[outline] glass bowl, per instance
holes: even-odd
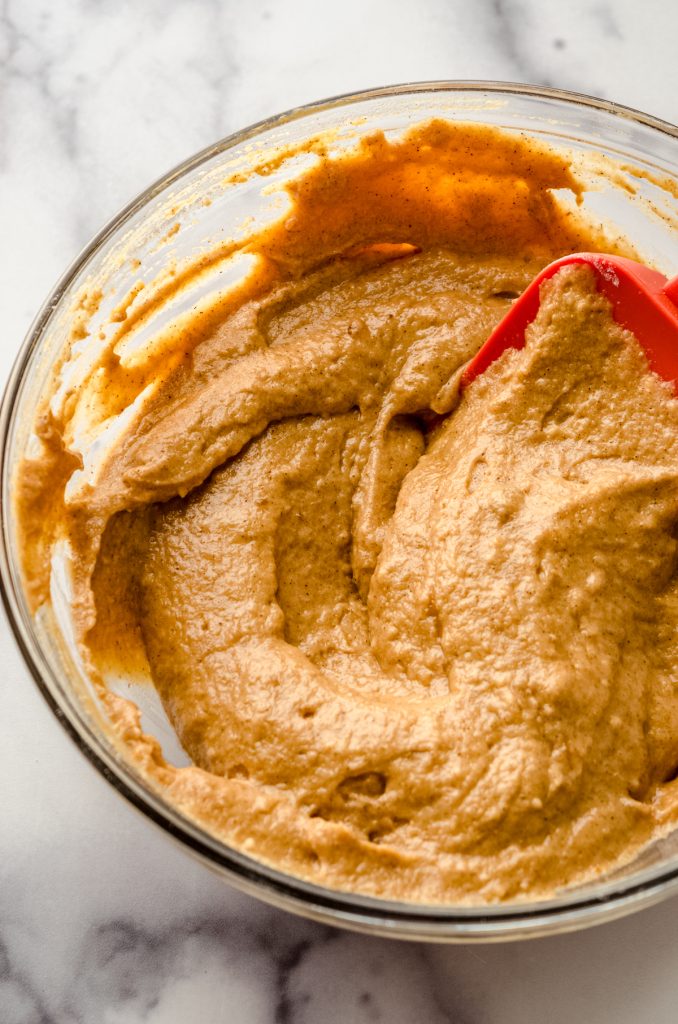
[[[280,184],[304,168],[307,156],[271,162],[272,152],[289,151],[308,137],[330,132],[329,153],[338,152],[377,127],[390,136],[431,117],[486,123],[534,136],[566,151],[589,186],[583,206],[594,216],[615,224],[645,259],[669,273],[677,261],[678,128],[641,113],[586,96],[518,85],[478,82],[434,82],[386,88],[344,96],[294,110],[234,134],[187,160],[135,199],[99,233],[62,277],[40,310],[13,367],[0,412],[2,463],[2,525],[0,563],[3,598],[18,645],[37,684],[56,717],[106,779],[139,810],[236,887],[273,904],[315,919],[369,933],[433,941],[488,941],[566,931],[614,918],[678,892],[678,831],[646,848],[638,858],[606,877],[563,891],[551,899],[483,906],[424,905],[391,901],[326,889],[275,870],[227,846],[181,812],[152,787],[106,728],[104,713],[78,661],[64,614],[65,596],[54,584],[52,606],[34,617],[30,613],[19,570],[11,496],[13,469],[31,441],[31,418],[72,325],[78,293],[93,281],[106,283],[97,315],[102,330],[122,297],[132,294],[140,263],[149,277],[161,273],[171,260],[176,264],[196,258],[221,239],[233,238],[280,212]],[[158,738],[169,761],[187,763],[153,688],[119,684],[140,705],[144,727]],[[171,316],[197,301],[194,293],[171,307]],[[219,287],[229,282],[227,265],[220,267]],[[200,283],[203,295],[216,285],[209,276]]]

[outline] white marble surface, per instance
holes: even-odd
[[[240,1024],[361,1024],[377,1020],[397,1024],[572,1024],[673,1024],[678,1018],[678,901],[578,935],[492,947],[436,947],[367,939],[303,922],[233,892],[120,800],[76,750],[37,694],[3,620],[0,624],[0,1016],[2,1024],[233,1022]],[[0,9],[0,375],[4,378],[33,314],[65,264],[119,206],[173,164],[223,134],[289,106],[343,91],[399,81],[437,78],[488,78],[548,84],[604,96],[678,121],[678,7],[669,0],[569,0],[345,0],[331,7],[316,0],[3,0]]]

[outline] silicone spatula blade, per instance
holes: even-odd
[[[541,284],[568,264],[587,264],[595,274],[598,289],[611,303],[615,320],[634,334],[646,353],[650,368],[664,379],[672,383],[678,393],[678,276],[668,280],[659,272],[627,258],[584,252],[565,256],[549,264],[532,282],[515,302],[465,369],[460,380],[460,390],[464,390],[508,348],[520,349],[525,345],[525,330],[535,318],[539,309]]]

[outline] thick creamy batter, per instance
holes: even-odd
[[[62,488],[78,463],[66,440],[72,413],[42,422],[43,457],[24,464],[18,483],[27,576],[39,603],[45,587],[45,553],[66,537],[73,553],[74,614],[93,672],[109,663],[146,665],[193,767],[174,769],[140,727],[134,707],[102,689],[120,736],[164,794],[232,844],[276,866],[333,887],[421,902],[490,901],[545,894],[611,868],[671,823],[678,748],[677,628],[678,404],[669,387],[649,373],[638,342],[616,324],[587,267],[567,268],[543,287],[541,310],[522,351],[509,351],[458,398],[458,372],[544,262],[570,249],[614,246],[555,205],[550,190],[577,186],[560,160],[519,137],[437,124],[416,130],[400,147],[376,137],[340,165],[324,162],[291,187],[293,214],[251,243],[263,263],[219,324],[195,335],[101,468],[96,482],[76,490],[35,529],[48,486]],[[111,359],[95,387],[121,410],[146,384],[137,370],[132,385]]]

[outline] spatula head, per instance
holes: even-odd
[[[508,348],[521,349],[525,343],[525,330],[536,317],[540,303],[540,285],[565,266],[572,264],[588,264],[595,274],[598,288],[611,302],[613,314],[618,323],[632,331],[645,351],[651,369],[678,389],[678,276],[669,282],[661,273],[629,259],[594,253],[576,253],[554,261],[543,270],[514,303],[462,374],[460,385],[462,391]]]

